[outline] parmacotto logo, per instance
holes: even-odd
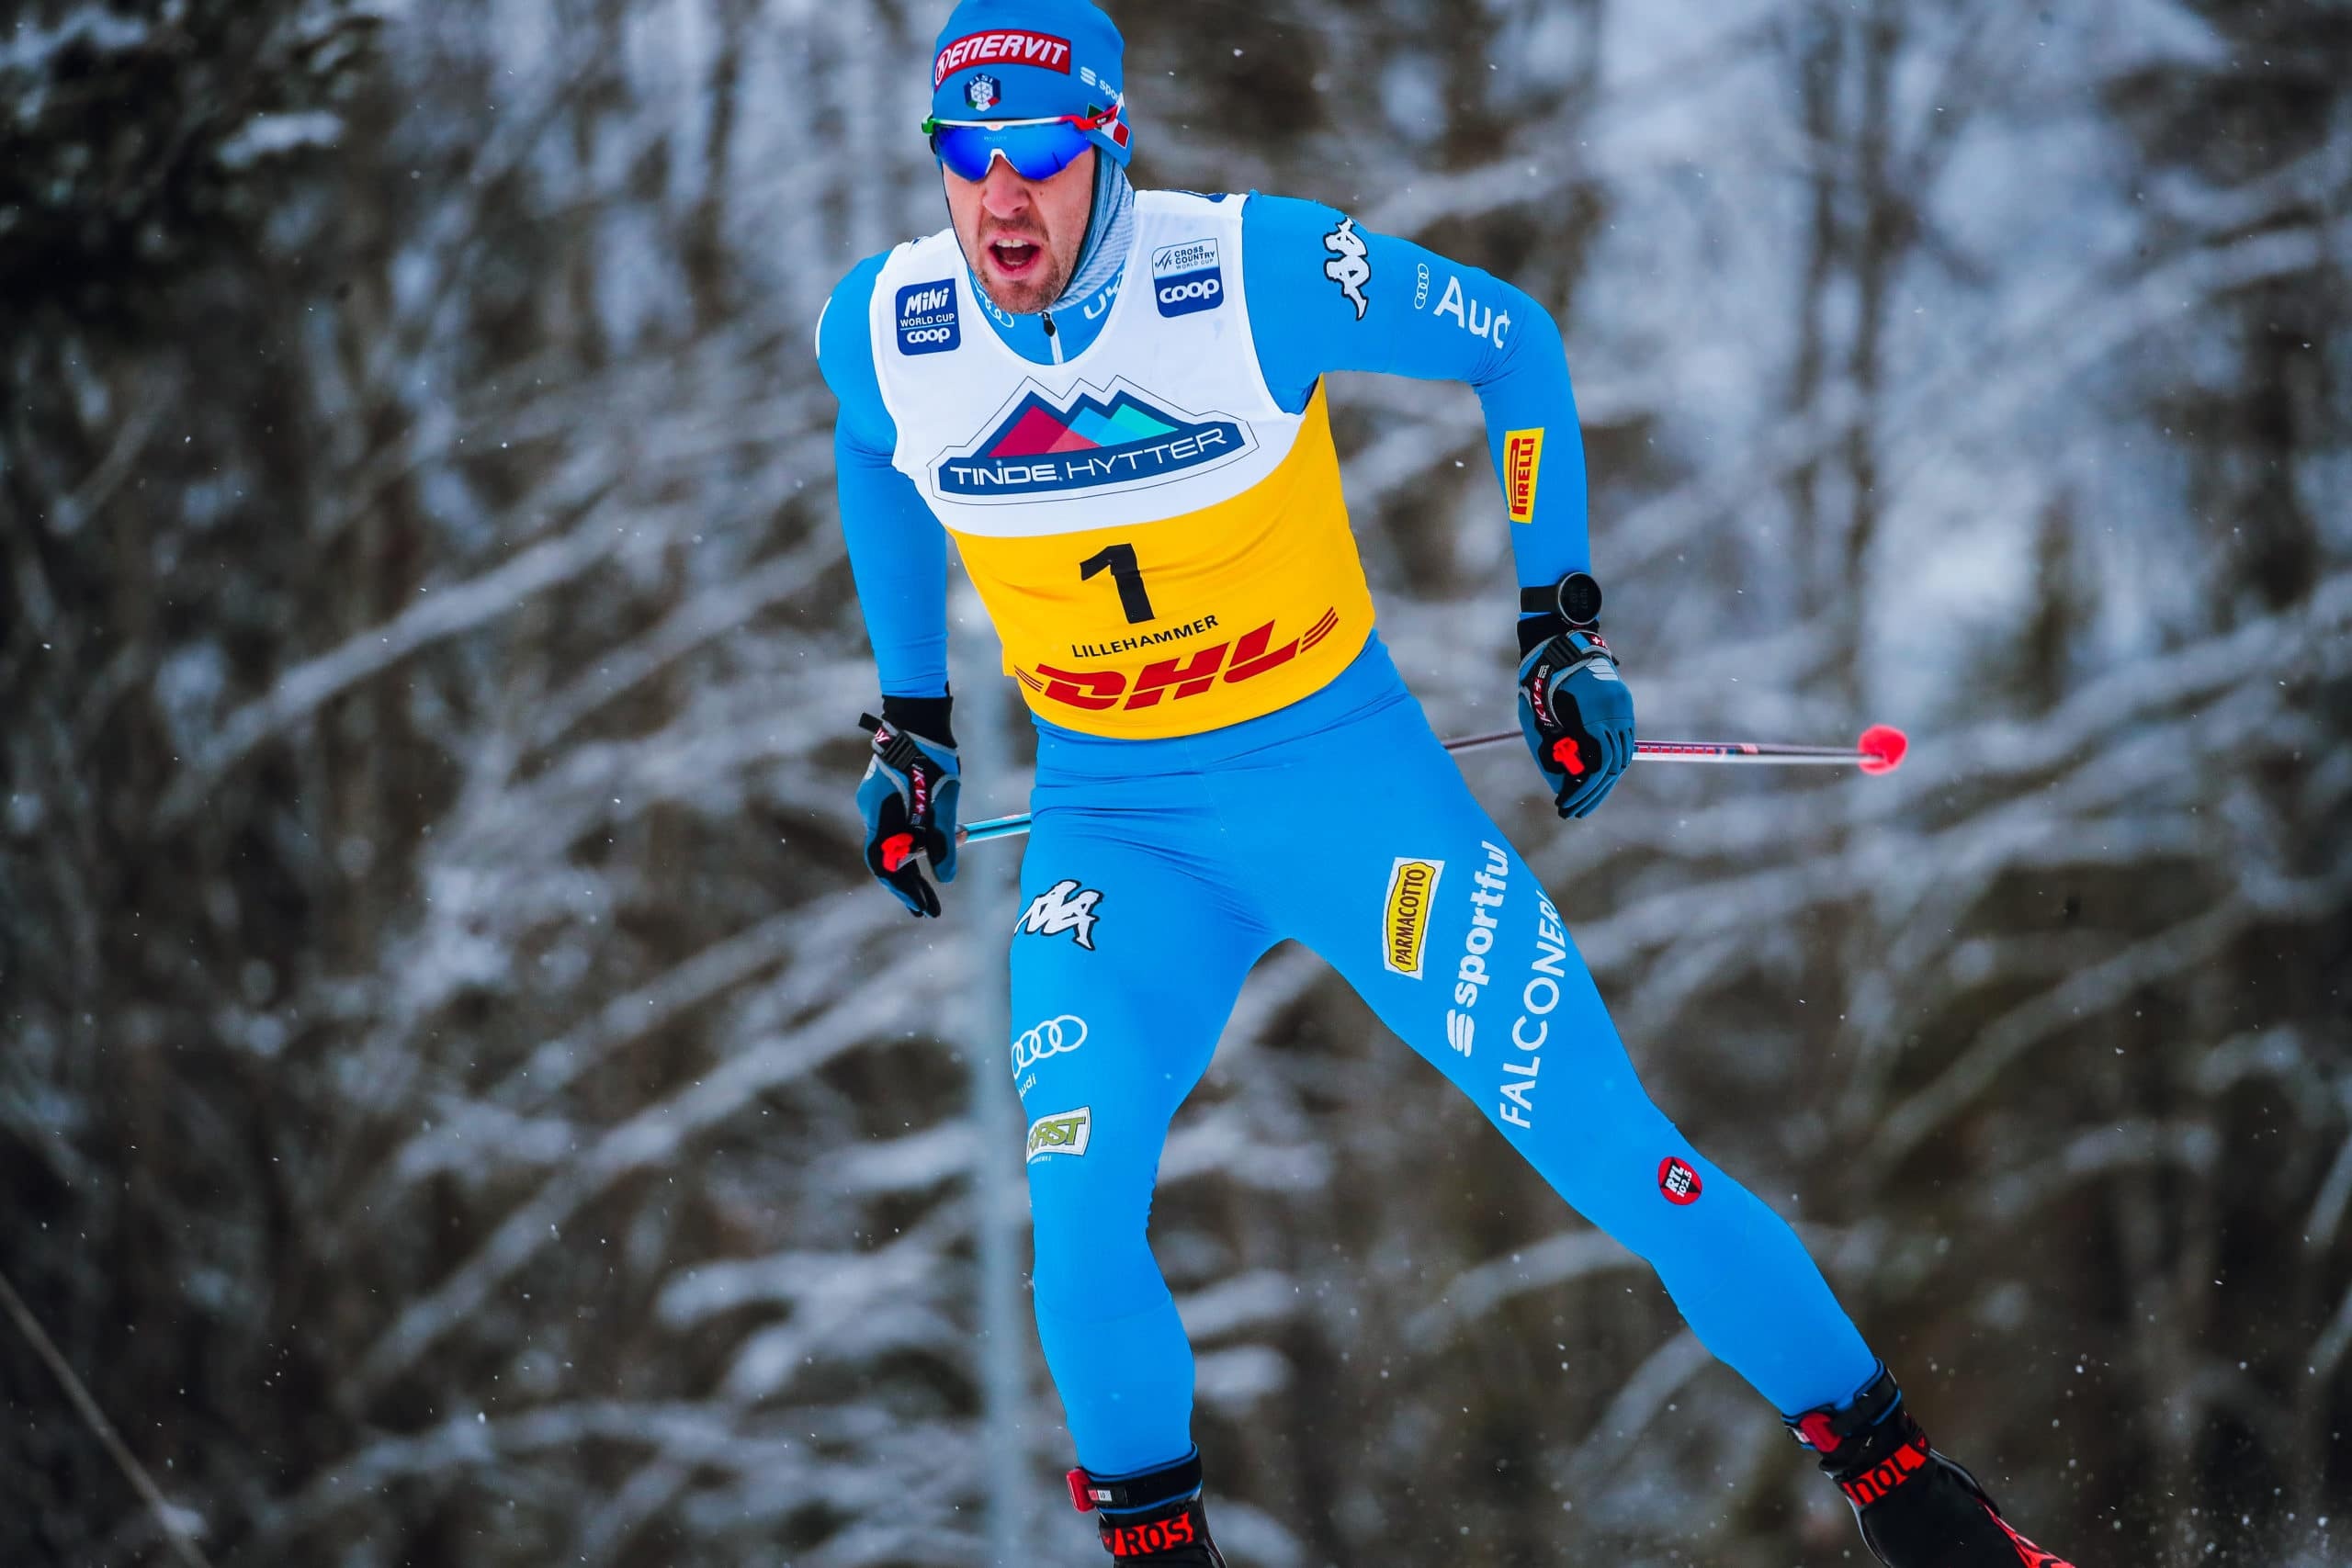
[[[1028,1134],[1026,1160],[1033,1163],[1040,1158],[1055,1155],[1085,1156],[1091,1138],[1091,1106],[1040,1117],[1031,1124]]]
[[[1383,959],[1386,970],[1418,978],[1423,975],[1424,953],[1436,886],[1444,863],[1400,857],[1395,859],[1385,901]]]
[[[1544,434],[1544,428],[1507,432],[1504,466],[1509,518],[1513,523],[1529,523],[1532,519]]]
[[[1027,65],[1068,74],[1070,70],[1070,45],[1066,39],[1023,29],[997,29],[968,35],[949,43],[939,51],[934,63],[934,92],[951,73],[967,65],[989,63]]]

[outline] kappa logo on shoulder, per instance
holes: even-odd
[[[1098,918],[1096,910],[1103,894],[1098,889],[1083,888],[1077,879],[1063,879],[1032,899],[1016,923],[1016,934],[1053,936],[1069,933],[1078,946],[1093,952],[1091,933]]]
[[[1116,380],[1106,390],[1080,384],[1058,399],[1030,381],[976,441],[935,458],[929,470],[937,491],[959,501],[986,503],[1135,490],[1167,483],[1240,459],[1258,446],[1249,425],[1217,414],[1194,415]]]
[[[1364,288],[1373,276],[1365,241],[1356,232],[1352,217],[1343,217],[1333,231],[1322,237],[1323,248],[1333,253],[1334,259],[1325,263],[1323,270],[1352,305],[1357,321],[1362,321],[1369,308]]]
[[[960,345],[960,322],[956,289],[953,278],[903,287],[897,293],[894,315],[898,346],[903,355],[916,355],[946,352]]]

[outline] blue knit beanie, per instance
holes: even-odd
[[[1043,118],[1063,115],[1094,115],[1117,107],[1122,115],[1089,135],[1104,155],[1123,166],[1128,162],[1130,135],[1124,115],[1124,41],[1114,21],[1088,0],[963,0],[949,16],[934,44],[933,116],[943,120]]]

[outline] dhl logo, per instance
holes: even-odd
[[[1330,635],[1339,623],[1335,608],[1328,608],[1306,633],[1276,648],[1271,645],[1276,623],[1270,621],[1234,640],[1205,646],[1181,659],[1172,657],[1148,663],[1130,682],[1125,672],[1115,670],[1069,671],[1041,662],[1033,671],[1015,669],[1021,682],[1046,698],[1085,710],[1105,710],[1117,706],[1131,710],[1157,706],[1163,699],[1181,700],[1205,693],[1220,681],[1238,684],[1284,665]]]
[[[1529,523],[1532,519],[1544,444],[1544,428],[1507,432],[1504,459],[1504,476],[1510,521],[1516,524]]]

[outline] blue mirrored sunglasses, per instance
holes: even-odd
[[[1062,171],[1091,145],[1089,133],[1115,118],[1115,110],[1089,116],[1066,116],[1037,119],[987,121],[953,121],[927,118],[922,125],[941,162],[959,177],[976,183],[985,178],[993,161],[1001,155],[1016,174],[1027,180],[1044,180]]]

